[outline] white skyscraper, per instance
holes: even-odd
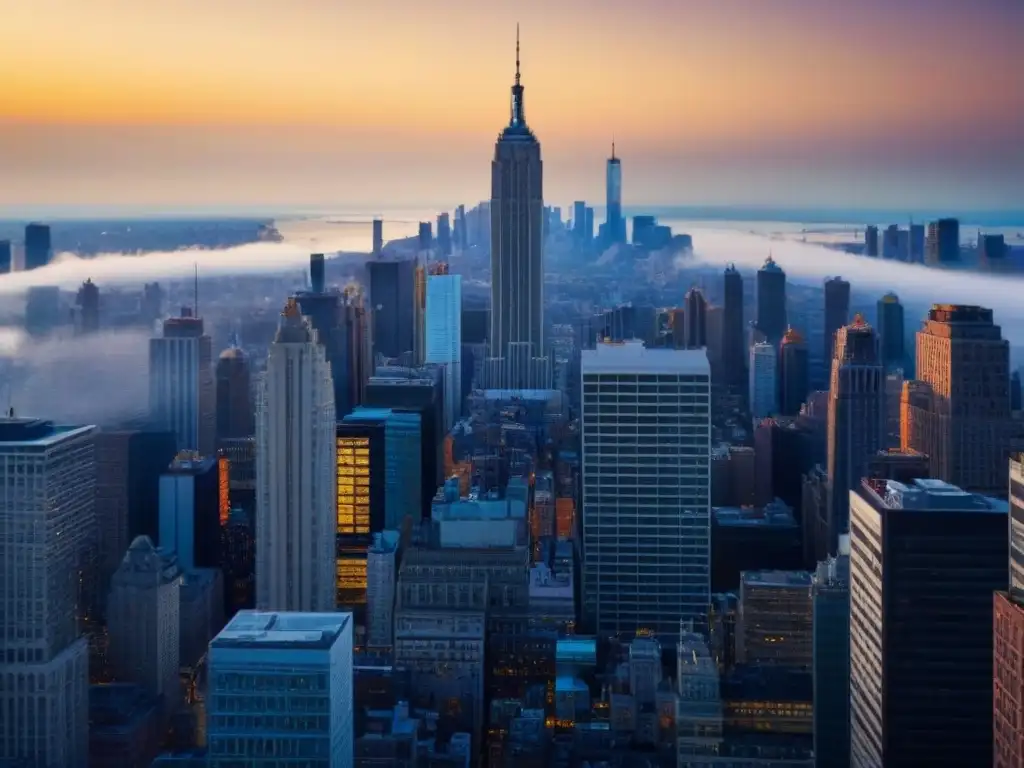
[[[152,695],[164,696],[170,710],[178,698],[180,597],[181,573],[175,558],[155,549],[149,537],[140,536],[133,541],[112,580],[107,606],[107,623],[109,643],[109,657],[116,681],[142,684]]]
[[[462,302],[461,275],[431,275],[427,278],[426,297],[426,363],[444,364],[445,388],[444,398],[445,426],[450,430],[461,412],[462,393],[461,340],[461,318]]]
[[[150,412],[155,428],[175,432],[178,450],[193,450],[210,457],[215,451],[216,428],[215,413],[216,388],[213,366],[211,338],[204,333],[203,319],[191,316],[191,311],[185,308],[181,317],[167,319],[163,324],[163,336],[150,340],[149,364],[150,390]]]
[[[266,613],[241,610],[210,643],[207,711],[208,768],[281,764],[317,765],[326,768],[349,768],[354,764],[353,671],[353,621],[350,613]]]
[[[761,419],[775,414],[777,410],[778,389],[777,368],[777,357],[775,348],[771,343],[760,342],[753,345],[750,350],[749,379],[749,399],[751,415],[755,419]]]
[[[324,612],[335,608],[337,509],[337,457],[333,387],[330,366],[308,320],[301,315],[297,304],[292,298],[285,307],[274,343],[270,347],[266,372],[262,380],[257,419],[257,503],[256,606],[262,610]]]
[[[82,610],[81,575],[85,557],[93,544],[96,524],[94,505],[95,485],[94,428],[57,426],[43,420],[0,418],[0,657],[0,763],[9,760],[43,768],[85,768],[88,756],[88,649],[86,639],[80,636],[78,622]]]
[[[710,596],[709,454],[710,450],[710,369],[705,350],[646,349],[640,341],[598,344],[595,350],[583,350],[581,364],[583,402],[582,451],[584,555],[583,578],[584,616],[593,630],[602,633],[650,629],[663,638],[678,635],[680,619],[696,619],[706,612]]]

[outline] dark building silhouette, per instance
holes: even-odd
[[[927,228],[926,243],[926,263],[935,266],[952,264],[960,261],[960,225],[958,220],[953,218],[943,218],[929,223]]]
[[[77,295],[78,321],[76,329],[78,333],[83,334],[95,333],[99,330],[100,320],[99,316],[100,310],[100,299],[98,287],[93,283],[91,279],[87,279],[80,288]]]
[[[255,539],[254,520],[252,512],[239,508],[231,508],[226,526],[222,528],[222,561],[226,614],[228,619],[240,610],[251,609],[255,606]]]
[[[13,272],[13,248],[10,240],[0,240],[0,274],[5,273]]]
[[[151,325],[161,318],[162,318],[164,310],[164,292],[158,282],[144,284],[142,296],[140,302],[140,312],[142,322],[146,324]]]
[[[1010,387],[1010,402],[1012,411],[1018,411],[1022,409],[1022,385],[1020,373],[1017,369],[1011,374]]]
[[[310,259],[310,291],[315,294],[321,294],[325,292],[325,261],[324,254],[311,254]]]
[[[222,564],[222,525],[226,524],[230,513],[228,495],[225,491],[222,495],[221,470],[227,468],[215,457],[200,458],[193,453],[183,452],[177,455],[160,476],[159,494],[160,498],[158,544],[162,549],[175,552],[184,571],[199,568],[220,569]],[[228,478],[224,477],[223,489],[227,489]]]
[[[1004,234],[979,234],[977,248],[979,265],[984,268],[994,270],[1000,270],[1007,266],[1007,258],[1008,252]]]
[[[724,294],[722,328],[722,365],[726,383],[739,391],[745,391],[747,383],[746,367],[747,361],[744,314],[743,277],[734,265],[729,265],[724,272]]]
[[[372,223],[372,255],[376,258],[380,256],[383,250],[383,220],[379,219],[374,219]]]
[[[684,346],[691,349],[708,347],[707,322],[707,315],[708,303],[703,293],[699,288],[693,287],[687,293],[684,299]]]
[[[850,605],[850,684],[851,764],[855,766],[992,766],[993,722],[993,591],[1007,589],[1008,518],[1006,502],[968,493],[935,479],[903,484],[893,481],[866,480],[858,485],[851,504]]]
[[[622,214],[622,171],[621,160],[616,155],[614,141],[612,145],[611,156],[607,161],[606,176],[606,220],[604,234],[605,244],[626,243],[626,224]]]
[[[509,381],[499,382],[502,386],[518,386],[529,379],[534,359],[544,357],[543,256],[543,168],[540,143],[527,124],[524,106],[524,89],[520,81],[519,48],[517,31],[516,66],[515,80],[512,86],[510,120],[496,141],[491,177],[491,307],[490,356],[507,360],[503,375]]]
[[[415,281],[416,263],[412,260],[396,261],[373,261],[368,263],[370,304],[373,312],[373,354],[395,359],[415,349]]]
[[[449,214],[446,212],[438,214],[437,221],[437,243],[441,256],[447,257],[452,253],[452,234]]]
[[[797,520],[802,520],[803,475],[813,467],[808,431],[794,419],[781,419],[769,418],[761,421],[754,430],[755,466],[755,504],[762,507],[775,499],[780,499],[792,509]]]
[[[216,368],[216,400],[217,445],[221,446],[225,440],[245,438],[255,435],[254,413],[249,362],[244,352],[238,346],[234,345],[220,353]]]
[[[827,365],[833,359],[835,339],[835,332],[849,322],[850,298],[850,283],[839,277],[831,277],[824,282],[824,341],[823,358]]]
[[[25,314],[25,329],[29,335],[41,337],[52,333],[64,321],[60,308],[60,291],[58,286],[31,286],[27,291]]]
[[[25,271],[47,266],[53,258],[50,226],[37,223],[29,223],[25,229]]]
[[[786,275],[770,255],[756,275],[756,326],[768,343],[777,346],[781,340],[787,328]]]
[[[430,222],[420,222],[418,228],[418,236],[417,243],[419,251],[428,251],[432,248],[433,242],[433,237],[432,226]]]
[[[809,391],[809,351],[801,334],[791,327],[785,333],[779,348],[779,411],[782,415],[795,416],[799,414],[801,407],[807,398]]]
[[[885,374],[877,353],[877,342],[873,328],[858,314],[852,323],[837,331],[835,352],[831,368],[828,415],[828,446],[827,469],[829,484],[825,541],[816,542],[816,562],[836,553],[839,535],[849,530],[849,491],[859,487],[860,482],[867,474],[868,463],[886,444]]]
[[[887,369],[902,367],[905,362],[905,340],[904,309],[897,295],[891,292],[886,294],[877,302],[877,319],[880,354],[881,360]]]
[[[865,228],[865,246],[864,251],[866,256],[877,257],[879,254],[879,231],[877,226],[872,225]]]
[[[464,345],[483,344],[487,343],[490,323],[490,314],[487,308],[468,307],[464,306],[461,313],[462,323],[462,340]]]

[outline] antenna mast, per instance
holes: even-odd
[[[199,317],[198,298],[198,263],[194,261],[194,314],[197,319]]]

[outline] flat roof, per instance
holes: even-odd
[[[45,420],[29,418],[1,418],[0,423],[0,451],[6,448],[50,447],[70,438],[86,434],[96,428],[92,426],[80,426],[58,425]]]
[[[211,648],[238,648],[261,649],[281,648],[321,650],[331,647],[351,621],[351,613],[260,612],[247,610],[239,612],[211,642]]]
[[[870,494],[866,499],[880,509],[926,512],[970,512],[1004,514],[1010,510],[1007,501],[967,491],[941,480],[920,478],[904,484],[895,480],[865,479],[858,492]]]
[[[705,349],[646,348],[642,341],[628,341],[624,342],[599,342],[594,350],[581,350],[581,369],[584,374],[617,373],[627,374],[636,373],[676,374],[689,375],[710,375],[710,367]]]
[[[742,571],[741,580],[743,584],[766,586],[776,586],[811,587],[811,573],[806,571],[761,570],[763,571]]]

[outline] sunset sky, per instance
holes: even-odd
[[[2,3],[0,59],[0,206],[73,205],[116,206],[449,206],[486,197],[494,138],[507,119],[517,20],[521,24],[526,116],[542,142],[547,201],[602,200],[604,163],[613,134],[623,160],[625,204],[737,204],[919,209],[1024,208],[1024,0],[526,0],[172,0],[33,0]]]

